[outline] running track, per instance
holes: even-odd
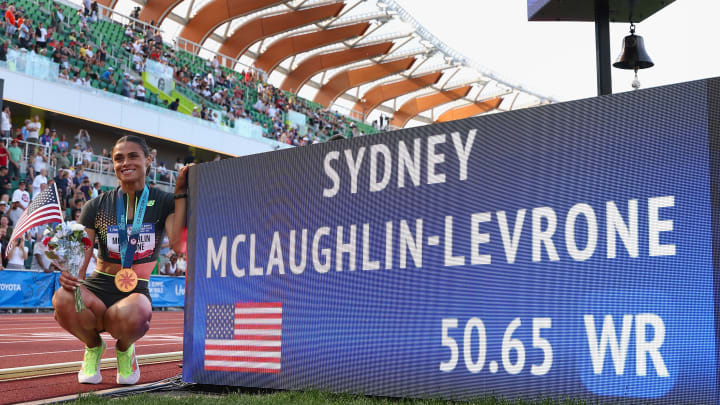
[[[0,369],[70,362],[83,360],[84,344],[58,326],[51,314],[0,314]],[[116,387],[115,381],[116,369],[102,370],[103,383],[96,385],[77,384],[77,373],[10,381],[0,382],[0,404],[5,404],[37,400],[91,391],[96,391]],[[176,312],[154,312],[150,329],[146,335],[136,343],[136,353],[139,355],[182,351],[183,331],[183,311]],[[141,383],[154,382],[180,374],[179,361],[165,364],[141,365]],[[108,345],[103,358],[115,358],[115,340],[106,333],[101,334]]]

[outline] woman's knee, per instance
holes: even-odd
[[[59,288],[54,294],[52,300],[53,307],[55,311],[55,318],[58,319],[58,317],[64,318],[68,314],[70,310],[75,311],[75,307],[74,294],[70,292],[63,288]]]
[[[129,297],[120,301],[108,309],[105,313],[104,318],[104,322],[106,329],[111,335],[117,339],[140,338],[149,330],[152,313],[152,309],[146,297],[142,296],[141,298],[135,297]]]
[[[97,329],[98,331],[103,329],[102,320],[105,309],[104,305],[96,297],[89,293],[83,288],[82,293],[83,301],[86,309],[78,313],[75,306],[75,293],[60,287],[55,293],[52,300],[54,310],[54,316],[57,322],[66,329],[74,329],[79,328],[85,330]]]

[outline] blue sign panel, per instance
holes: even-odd
[[[702,81],[535,108],[201,165],[191,172],[189,248],[192,264],[187,287],[183,379],[188,382],[291,389],[312,388],[390,396],[465,398],[494,394],[509,397],[573,397],[636,403],[640,398],[666,402],[717,403],[717,370],[711,192],[717,194],[711,168],[711,145],[718,136],[717,82]]]
[[[148,287],[152,301],[152,305],[155,307],[184,307],[185,289],[185,277],[160,276],[154,275],[150,277]]]
[[[22,271],[6,270],[0,272],[0,308],[47,308],[52,307],[52,296],[55,290],[56,277],[54,273],[46,273],[31,271]]]

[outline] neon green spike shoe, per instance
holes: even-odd
[[[140,371],[135,353],[135,348],[133,343],[124,353],[116,348],[117,363],[118,365],[117,376],[116,380],[118,384],[129,385],[136,384],[140,377]]]
[[[90,384],[99,384],[102,380],[102,376],[100,370],[100,362],[103,354],[106,348],[105,342],[101,338],[101,344],[98,346],[93,348],[85,347],[85,351],[82,366],[78,374],[78,379],[79,383]]]

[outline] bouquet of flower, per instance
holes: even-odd
[[[48,225],[44,233],[43,243],[50,249],[44,254],[53,261],[53,263],[61,269],[68,271],[73,277],[78,277],[80,269],[85,258],[85,250],[92,248],[92,244],[85,231],[85,227],[80,224],[67,225],[62,223],[53,227]],[[78,313],[86,309],[81,296],[80,288],[76,288],[74,293],[75,297],[75,306]]]

